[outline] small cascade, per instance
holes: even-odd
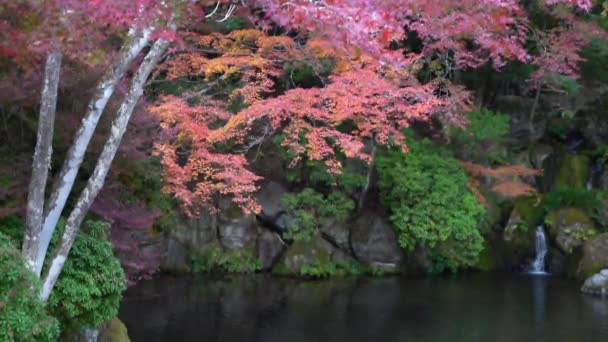
[[[536,253],[535,258],[530,266],[529,274],[546,274],[545,267],[545,259],[547,252],[547,247],[546,238],[543,225],[539,225],[536,230],[535,247],[535,251]]]

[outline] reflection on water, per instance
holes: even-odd
[[[129,290],[121,308],[120,316],[126,324],[133,341],[258,341],[262,342],[333,341],[552,341],[608,341],[608,301],[578,294],[578,283],[554,277],[533,277],[513,275],[478,274],[451,278],[419,278],[350,279],[316,282],[306,282],[262,276],[216,279],[186,278],[164,278],[144,282]]]

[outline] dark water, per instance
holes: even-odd
[[[480,274],[448,278],[428,279],[389,278],[379,279],[367,278],[317,282],[305,282],[261,276],[222,279],[164,278],[144,282],[129,290],[121,308],[120,317],[126,324],[133,341],[258,341],[262,342],[335,341],[491,341],[608,341],[608,300],[584,296],[578,292],[579,283],[553,277],[513,275]]]

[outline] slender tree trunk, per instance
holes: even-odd
[[[538,105],[541,92],[542,84],[540,84],[537,89],[535,97],[531,110],[529,117],[529,127],[530,137],[529,141],[532,142],[534,137],[533,137],[535,132],[534,125],[534,119],[537,108]]]
[[[58,85],[60,76],[62,55],[60,51],[54,51],[48,55],[46,60],[43,85],[41,96],[40,108],[37,132],[37,140],[33,158],[31,180],[30,179],[26,212],[26,226],[22,251],[27,264],[32,269],[34,269],[40,240],[39,240],[42,221],[43,217],[45,192],[52,155],[52,144],[57,101]]]
[[[57,280],[84,218],[95,198],[103,186],[106,176],[125,132],[130,118],[135,106],[143,93],[143,89],[147,80],[153,69],[160,60],[162,56],[167,49],[169,44],[167,40],[161,38],[154,45],[148,53],[134,76],[129,91],[122,102],[112,126],[110,136],[106,142],[94,170],[69,217],[68,218],[63,236],[43,280],[43,286],[41,296],[42,301],[47,301]]]
[[[118,83],[124,75],[131,63],[148,42],[151,31],[148,27],[142,30],[132,28],[126,41],[117,55],[115,61],[101,79],[96,88],[93,97],[89,103],[81,125],[76,134],[72,145],[69,150],[59,176],[48,201],[39,235],[39,243],[35,251],[23,250],[28,255],[35,255],[34,272],[40,276],[47,251],[51,238],[75,181],[79,169],[84,159],[86,150],[101,116]]]
[[[377,150],[376,144],[375,143],[373,138],[372,141],[372,146],[371,161],[368,170],[366,178],[366,182],[363,189],[359,199],[358,208],[360,212],[363,208],[364,202],[371,183],[371,180],[373,172]]]

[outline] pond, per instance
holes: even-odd
[[[608,299],[589,297],[579,293],[577,282],[556,277],[500,274],[473,274],[454,277],[430,278],[367,278],[320,281],[300,281],[263,275],[247,277],[210,278],[164,277],[142,282],[128,290],[121,306],[120,317],[126,324],[132,341],[258,341],[262,342],[333,341],[549,341],[608,341]]]

